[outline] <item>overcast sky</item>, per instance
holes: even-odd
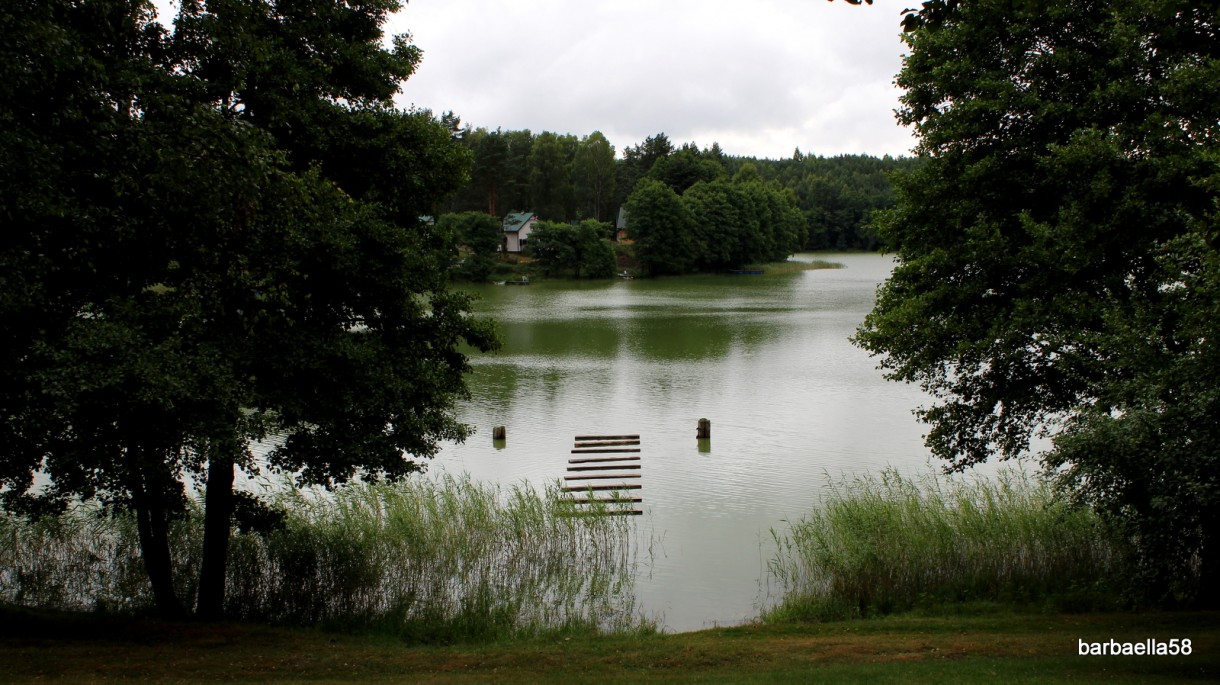
[[[902,4],[881,0],[872,6],[809,0],[413,0],[387,24],[388,33],[410,32],[425,55],[419,71],[404,86],[399,103],[441,111],[452,110],[473,126],[582,134],[600,130],[620,150],[662,131],[676,144],[693,141],[704,147],[718,141],[728,154],[776,158],[789,156],[798,145],[803,152],[827,155],[847,153],[908,154],[913,144],[910,134],[893,120],[898,92],[893,83],[904,49],[899,37]]]
[[[543,130],[584,135],[600,129],[619,152],[661,131],[676,145],[692,141],[704,148],[717,141],[727,154],[775,158],[791,156],[795,147],[812,154],[909,154],[913,144],[909,131],[897,125],[892,112],[898,105],[893,79],[901,65],[900,10],[915,3],[880,0],[873,6],[811,0],[411,0],[386,26],[387,33],[410,33],[425,55],[419,70],[404,86],[398,105],[454,112],[474,127]]]

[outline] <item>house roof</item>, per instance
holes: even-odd
[[[503,223],[503,228],[504,232],[519,232],[535,214],[527,212],[525,213],[511,213],[506,216]]]

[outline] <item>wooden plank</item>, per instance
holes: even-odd
[[[561,516],[570,517],[597,516],[624,515],[643,515],[643,510],[613,510],[615,511],[599,512],[589,511],[567,512],[560,514]]]
[[[568,460],[569,464],[592,463],[622,462],[631,461],[640,461],[640,456],[632,456],[630,457],[597,457],[573,459]]]
[[[629,470],[636,469],[640,469],[641,465],[615,464],[610,465],[594,466],[572,466],[568,467],[567,471],[572,472],[595,471],[620,470],[624,469]]]
[[[635,435],[599,435],[575,436],[575,441],[600,440],[638,440],[641,436],[637,434]]]
[[[601,441],[583,442],[579,441],[574,444],[574,447],[581,448],[599,447],[620,446],[639,445],[642,443],[638,440],[609,440],[605,441]]]
[[[587,438],[575,439],[574,442],[581,444],[585,444],[603,442],[614,444],[638,444],[641,440],[637,437],[619,437],[612,436],[601,438]]]
[[[641,448],[597,448],[595,449],[575,449],[571,450],[571,454],[592,454],[599,453],[603,454],[610,453],[637,453],[641,452]]]
[[[583,475],[565,476],[563,480],[606,480],[620,478],[641,478],[640,474],[592,474],[588,475]]]
[[[643,500],[639,497],[614,497],[612,498],[592,498],[570,499],[566,500],[574,504],[619,503],[641,503]]]
[[[638,484],[633,484],[623,483],[615,485],[596,485],[574,486],[569,486],[561,488],[561,492],[609,491],[642,489],[642,485]]]

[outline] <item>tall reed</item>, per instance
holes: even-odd
[[[777,550],[768,564],[769,577],[780,589],[780,600],[764,612],[764,619],[834,619],[978,602],[1022,605],[1049,604],[1059,609],[1097,608],[1113,601],[1115,581],[1122,575],[1123,558],[1117,542],[1093,512],[1063,503],[1043,479],[1008,469],[990,479],[927,475],[910,479],[889,468],[881,473],[831,484],[821,506],[782,532],[771,529]]]
[[[554,631],[642,631],[653,627],[642,619],[633,593],[636,556],[631,522],[621,516],[575,516],[554,485],[542,496],[523,486],[504,489],[446,476],[437,480],[419,478],[396,484],[351,484],[330,493],[279,487],[270,495],[272,505],[285,513],[284,526],[268,533],[236,533],[231,542],[227,610],[234,618],[300,625],[326,625],[388,632],[423,641],[465,641],[527,636]],[[32,524],[10,517],[0,518],[0,600],[41,607],[138,611],[151,605],[151,593],[142,571],[132,521],[121,515],[100,516],[95,508],[81,507],[64,516]],[[201,521],[197,510],[175,530],[174,552],[182,589],[187,592],[197,568]]]
[[[142,560],[134,518],[90,503],[73,507],[63,514],[32,521],[0,511],[0,602],[43,608],[120,613],[138,613],[150,610],[152,603],[151,590]],[[202,522],[188,518],[171,524],[175,586],[180,597],[193,597],[201,545]]]

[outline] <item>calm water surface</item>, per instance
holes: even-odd
[[[782,276],[714,276],[598,283],[544,282],[524,287],[478,286],[479,310],[500,322],[503,350],[473,357],[472,399],[460,408],[459,417],[479,431],[464,444],[446,446],[430,471],[466,472],[478,480],[539,485],[563,478],[574,435],[640,433],[644,516],[634,518],[645,548],[637,592],[646,613],[674,632],[739,623],[754,618],[767,598],[765,564],[771,553],[770,529],[798,517],[816,505],[828,479],[894,466],[909,473],[927,469],[928,455],[911,410],[926,400],[917,388],[884,381],[873,359],[847,341],[872,305],[876,288],[893,267],[890,258],[871,254],[816,255],[845,265],[843,269],[810,271]],[[700,448],[694,434],[700,417],[711,420],[712,440]],[[494,447],[490,430],[499,424],[508,428],[504,447]]]

